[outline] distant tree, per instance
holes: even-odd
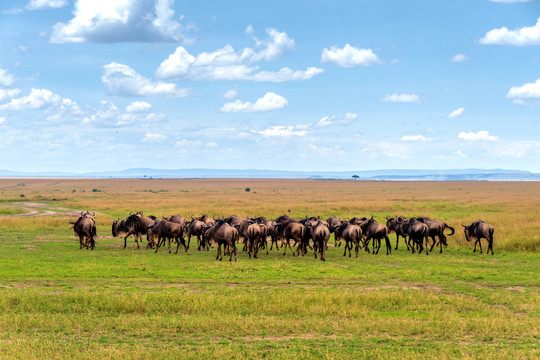
[[[356,182],[359,178],[359,176],[357,175],[353,175],[352,177]]]

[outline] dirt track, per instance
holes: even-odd
[[[21,202],[19,203],[13,203],[9,205],[2,205],[5,207],[14,208],[22,210],[27,211],[27,213],[7,215],[0,215],[0,219],[4,218],[23,217],[36,217],[41,216],[60,215],[64,215],[72,217],[80,216],[81,210],[78,210],[51,206],[42,203],[26,202]]]

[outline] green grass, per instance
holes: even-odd
[[[123,250],[118,239],[99,239],[96,251],[79,250],[75,238],[64,233],[41,236],[31,233],[19,237],[5,236],[0,238],[2,272],[0,279],[0,355],[9,358],[183,358],[412,358],[533,358],[538,355],[539,293],[538,267],[540,254],[499,252],[494,256],[474,254],[468,249],[447,250],[443,254],[413,255],[400,248],[390,256],[361,253],[359,259],[342,256],[341,248],[330,247],[326,264],[309,256],[297,258],[274,251],[256,260],[241,254],[237,263],[215,262],[215,251],[201,252],[194,250],[176,255],[135,249],[133,241]]]
[[[123,180],[66,180],[46,179],[24,181],[25,201],[66,208],[95,211],[99,237],[94,251],[81,250],[70,228],[68,215],[0,218],[0,359],[88,359],[105,358],[138,359],[199,358],[376,359],[461,359],[504,358],[535,359],[540,357],[540,252],[540,183],[387,183],[245,180],[175,180],[151,181]],[[255,260],[240,252],[237,263],[215,262],[216,251],[200,252],[193,248],[177,255],[136,248],[132,239],[123,250],[123,240],[110,238],[112,218],[124,218],[131,212],[139,210],[159,216],[171,214],[225,216],[230,214],[275,217],[290,210],[293,216],[333,214],[343,218],[373,215],[382,222],[386,215],[427,216],[443,219],[457,229],[443,253],[433,252],[429,256],[408,253],[403,246],[389,256],[360,253],[359,258],[342,257],[343,249],[330,246],[326,263],[307,255],[299,258],[273,251]],[[495,256],[472,254],[472,243],[466,242],[459,224],[481,218],[495,224]],[[0,215],[12,215],[10,205],[21,202],[21,180],[0,180]]]

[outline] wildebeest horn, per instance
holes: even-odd
[[[130,210],[129,216],[133,215],[132,214],[132,212]]]
[[[92,211],[92,216],[95,216],[96,214],[96,213]]]
[[[460,224],[464,227],[468,227],[462,223]]]

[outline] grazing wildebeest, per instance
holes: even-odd
[[[356,257],[358,257],[359,249],[360,242],[362,241],[362,231],[360,227],[347,221],[343,221],[339,227],[335,231],[335,236],[341,238],[345,243],[345,247],[344,251],[343,256],[346,256],[347,250],[349,251],[349,257],[351,257],[351,251],[353,243],[355,246]]]
[[[75,233],[75,235],[79,237],[80,249],[84,246],[93,250],[95,246],[95,242],[94,238],[96,235],[96,229],[94,216],[96,216],[94,212],[83,211],[80,216],[76,222],[70,222]]]
[[[222,256],[221,247],[223,244],[225,252],[225,247],[228,247],[229,251],[230,257],[229,261],[232,261],[232,256],[234,253],[235,261],[237,261],[236,246],[235,244],[238,239],[238,231],[224,220],[220,220],[205,232],[204,237],[210,242],[217,244],[217,255],[216,260],[222,260]]]
[[[432,251],[435,245],[436,245],[436,241],[435,237],[438,237],[438,242],[440,246],[440,253],[442,253],[442,247],[443,245],[447,246],[447,239],[443,232],[447,228],[451,230],[451,233],[447,235],[449,236],[453,235],[455,232],[454,228],[450,226],[441,220],[432,219],[425,217],[418,218],[418,220],[424,223],[428,226],[429,230],[429,236],[432,238],[433,242],[429,251]]]
[[[486,254],[489,254],[490,249],[493,256],[493,238],[494,228],[491,224],[483,222],[482,220],[477,220],[477,221],[467,226],[463,224],[466,240],[469,241],[471,237],[476,239],[473,252],[475,252],[477,243],[479,244],[480,249],[480,253],[482,253],[481,239],[483,238],[488,241],[488,249]]]
[[[372,251],[373,254],[378,254],[379,250],[381,246],[381,240],[384,238],[386,242],[387,256],[391,253],[392,248],[388,236],[388,230],[385,225],[378,223],[372,216],[370,219],[363,222],[359,225],[361,227],[363,236],[365,237],[365,243],[364,248],[369,252],[368,246],[370,240],[373,240]],[[377,241],[377,245],[376,247],[375,241]]]
[[[428,225],[420,221],[416,218],[411,218],[411,219],[400,222],[400,226],[402,233],[409,237],[409,241],[412,242],[411,247],[413,254],[415,251],[415,245],[418,245],[419,249],[419,253],[420,255],[424,247],[423,242],[425,242],[426,255],[429,255],[428,249],[429,243],[429,229]]]
[[[313,221],[308,221],[305,225],[307,232],[309,232],[310,236],[313,240],[314,244],[314,257],[317,258],[317,252],[319,252],[321,261],[325,261],[325,254],[327,246],[328,241],[330,237],[330,232],[327,224],[319,219],[317,222]]]
[[[138,212],[129,216],[121,221],[117,220],[114,220],[112,226],[112,234],[115,238],[124,234],[124,249],[127,245],[127,239],[129,236],[133,236],[137,245],[137,248],[140,248],[139,244],[139,240],[143,241],[142,240],[142,234],[147,234],[148,226],[154,225],[156,223],[150,218],[143,217],[141,212]]]
[[[386,226],[388,228],[389,232],[390,233],[394,232],[396,235],[396,246],[394,250],[398,250],[399,236],[403,237],[404,241],[407,246],[407,250],[409,250],[409,245],[407,241],[406,235],[404,234],[400,225],[403,221],[407,220],[405,217],[401,216],[397,216],[395,217],[386,217],[387,221]]]
[[[157,253],[161,244],[165,243],[166,238],[168,242],[169,253],[171,253],[171,239],[175,238],[174,239],[177,245],[175,253],[177,255],[180,244],[184,246],[185,251],[187,252],[187,247],[184,238],[184,234],[185,228],[181,224],[169,221],[164,219],[157,224],[149,226],[149,230],[151,230],[153,238],[157,238],[157,243],[155,253]],[[150,236],[150,231],[147,236],[151,237]]]

